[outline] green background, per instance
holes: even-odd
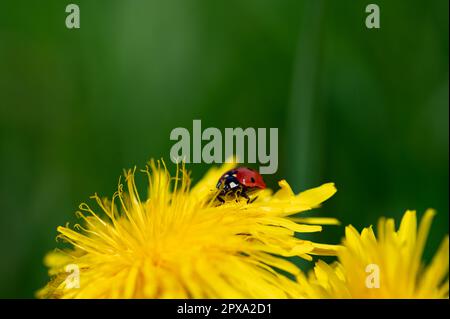
[[[79,204],[95,192],[109,196],[114,192],[122,169],[144,164],[150,157],[169,159],[170,131],[176,127],[192,128],[192,119],[201,119],[203,127],[277,127],[279,131],[279,171],[266,179],[272,188],[278,179],[287,178],[296,192],[330,181],[336,182],[338,193],[313,215],[338,217],[344,225],[351,223],[359,228],[375,223],[381,215],[400,218],[406,208],[417,209],[421,215],[426,208],[433,207],[438,211],[426,250],[426,258],[430,258],[448,229],[448,110],[448,1],[333,1],[224,0],[216,1],[137,1],[77,0],[81,10],[81,30],[70,30],[65,27],[67,1],[42,1],[4,0],[0,8],[0,297],[30,297],[48,280],[42,261],[44,254],[55,247],[56,226],[71,221]],[[365,6],[373,2],[381,7],[381,29],[366,29],[365,24]],[[338,243],[343,234],[343,227],[331,226],[310,238],[324,242]],[[207,168],[207,164],[192,164],[193,177],[198,180]]]

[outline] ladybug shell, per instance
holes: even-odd
[[[266,185],[264,181],[262,176],[256,171],[248,168],[246,167],[239,167],[234,170],[236,175],[236,177],[240,184],[241,184],[246,187],[253,188],[258,188],[262,189],[266,188]]]

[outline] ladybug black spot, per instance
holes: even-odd
[[[254,183],[255,181],[255,180],[252,176],[251,178],[251,182]]]

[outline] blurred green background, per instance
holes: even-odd
[[[426,258],[430,257],[448,230],[448,128],[448,1],[332,1],[265,0],[217,1],[146,1],[76,0],[81,10],[81,30],[70,30],[65,27],[65,8],[69,1],[40,1],[4,0],[0,7],[0,286],[0,297],[31,297],[48,279],[42,261],[44,254],[55,247],[56,227],[71,220],[79,204],[95,192],[109,196],[114,192],[122,169],[144,164],[151,157],[168,159],[171,145],[169,134],[173,128],[181,126],[191,130],[193,119],[201,119],[203,127],[279,127],[279,171],[266,178],[272,188],[280,178],[287,178],[296,192],[333,180],[339,192],[313,215],[338,217],[344,225],[350,223],[359,228],[375,223],[381,215],[400,218],[406,208],[417,209],[421,215],[428,206],[438,210],[427,247]],[[365,6],[373,2],[381,7],[381,30],[365,28]],[[343,234],[343,227],[331,226],[311,238],[324,242],[338,243]],[[209,165],[192,164],[193,177],[198,180]]]

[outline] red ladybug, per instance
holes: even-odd
[[[250,199],[247,192],[251,191],[255,189],[264,189],[266,185],[261,175],[256,171],[252,169],[245,167],[239,167],[226,172],[226,173],[221,176],[216,186],[216,188],[220,190],[220,192],[217,198],[220,202],[224,203],[226,201],[221,197],[232,194],[243,197],[247,199],[247,203],[249,203]],[[252,199],[255,200],[256,198]]]

